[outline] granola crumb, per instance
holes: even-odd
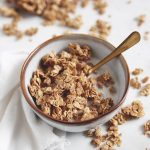
[[[137,26],[139,26],[139,27],[143,25],[145,22],[146,15],[144,14],[141,15],[135,18],[136,23],[137,21]]]
[[[145,31],[147,32],[144,32],[144,36],[143,37],[146,42],[149,38],[149,31]]]
[[[99,13],[100,14],[104,14],[106,11],[106,7],[107,9],[108,3],[104,0],[95,0],[93,1],[94,7],[94,9],[98,11]]]
[[[74,18],[67,18],[67,19],[62,21],[62,24],[68,27],[76,29],[79,29],[83,23],[82,21],[82,17],[80,15]]]
[[[81,5],[83,8],[87,6],[89,2],[89,0],[82,0],[81,3]]]
[[[130,86],[134,88],[135,89],[140,89],[141,88],[141,84],[138,78],[139,77],[134,77],[136,78],[132,78],[130,81]]]
[[[117,92],[116,88],[113,86],[112,85],[109,89],[109,92],[112,94],[116,94]]]
[[[139,68],[135,68],[132,72],[132,75],[139,75],[139,74],[143,73],[143,69]]]
[[[30,28],[25,30],[25,35],[31,36],[35,35],[38,31],[38,28],[34,27],[30,27]]]
[[[146,84],[140,91],[140,95],[143,96],[149,96],[150,94],[150,84]]]
[[[149,77],[147,76],[145,77],[141,80],[143,84],[144,83],[147,83],[149,79]]]
[[[150,120],[148,120],[144,125],[144,134],[150,136]]]
[[[131,4],[132,2],[132,0],[128,0],[127,3],[127,4]]]
[[[108,22],[100,20],[97,20],[95,24],[95,25],[90,28],[91,35],[104,39],[106,39],[109,35],[111,31],[111,26]]]

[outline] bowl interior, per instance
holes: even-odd
[[[92,62],[95,64],[97,62],[109,54],[114,48],[112,45],[102,40],[86,35],[72,34],[74,35],[69,35],[61,36],[52,40],[49,40],[41,45],[34,51],[31,53],[26,62],[25,66],[27,66],[24,73],[24,79],[25,89],[27,96],[31,99],[33,104],[35,105],[33,100],[32,99],[28,90],[28,85],[29,87],[31,76],[32,78],[32,73],[36,70],[42,57],[47,54],[51,51],[55,51],[57,53],[66,48],[69,43],[78,43],[82,45],[88,45],[92,48],[93,52]],[[120,56],[113,59],[113,60],[106,64],[98,70],[98,74],[102,73],[105,71],[109,71],[111,74],[115,82],[114,86],[117,90],[117,93],[113,95],[109,95],[111,94],[105,88],[103,89],[104,97],[112,97],[115,105],[119,103],[122,99],[124,96],[128,86],[128,81],[129,77],[128,70],[126,63],[123,57],[120,54]]]

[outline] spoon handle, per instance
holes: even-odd
[[[132,32],[119,46],[111,53],[103,59],[98,63],[92,67],[89,71],[89,75],[90,74],[99,68],[103,65],[105,64],[112,59],[120,54],[126,50],[130,48],[136,44],[140,41],[140,36],[139,32],[135,31],[136,32]]]

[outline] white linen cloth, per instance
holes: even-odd
[[[27,54],[20,52],[12,52],[8,51],[10,52],[5,52],[1,53],[0,58],[0,150],[63,150],[67,142],[65,138],[65,132],[59,131],[60,132],[56,132],[63,136],[59,136],[57,135],[53,132],[53,128],[44,122],[36,116],[25,101],[21,91],[19,83],[20,79],[20,70],[23,62],[27,56]]]

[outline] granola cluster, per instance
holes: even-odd
[[[96,85],[96,79],[93,77],[88,77],[87,74],[88,71],[91,67],[91,63],[89,63],[91,56],[91,47],[84,45],[82,46],[78,44],[70,43],[67,49],[58,54],[52,53],[48,54],[41,59],[40,66],[33,74],[29,88],[30,93],[35,100],[36,105],[45,113],[56,119],[67,121],[82,121],[94,118],[105,113],[109,111],[113,105],[113,100],[110,98],[104,98],[101,92],[98,92]],[[112,76],[108,77],[112,80]]]
[[[90,28],[91,35],[104,39],[106,39],[109,35],[111,31],[111,26],[108,22],[101,20],[97,20],[95,25]]]
[[[150,120],[148,120],[144,125],[144,134],[150,136]]]
[[[131,105],[124,107],[120,110],[122,111],[118,113],[109,121],[109,124],[115,125],[115,126],[124,124],[125,122],[131,119],[143,117],[141,116],[144,116],[145,113],[144,112],[143,103],[142,105],[141,101],[137,100],[135,102],[134,100],[131,104]]]
[[[149,76],[146,76],[141,79],[140,80],[138,76],[143,73],[143,69],[139,68],[135,68],[132,72],[132,75],[135,76],[135,77],[130,80],[130,86],[134,88],[134,89],[138,89],[139,90],[139,94],[142,96],[149,96],[150,94],[150,84],[148,83],[149,79]]]
[[[93,1],[94,5],[94,9],[98,11],[99,14],[104,14],[106,11],[106,7],[107,9],[108,3],[104,0],[95,0]]]
[[[140,95],[145,96],[149,96],[150,94],[150,84],[146,84],[140,91]]]

